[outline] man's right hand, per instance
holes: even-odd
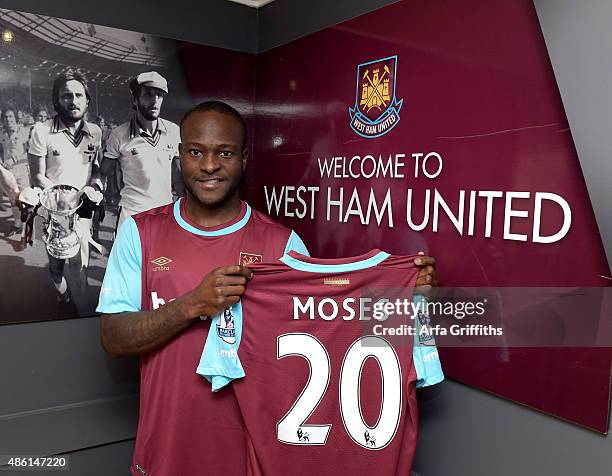
[[[252,276],[252,272],[248,268],[241,266],[236,265],[217,268],[204,277],[201,283],[194,289],[177,300],[184,306],[184,311],[192,320],[202,316],[211,317],[221,312],[232,305],[238,302],[245,291],[246,285]]]

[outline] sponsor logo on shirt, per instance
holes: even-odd
[[[174,260],[172,260],[166,257],[162,256],[160,257],[155,259],[151,261],[152,263],[158,265],[152,269],[154,270],[152,271],[169,271],[170,269],[167,265],[173,261]]]
[[[217,325],[217,334],[221,340],[229,344],[235,344],[236,340],[235,336],[234,317],[230,307],[224,310],[224,311]]]
[[[262,263],[263,261],[262,255],[243,252],[240,252],[240,265],[242,266],[246,266],[258,263]]]

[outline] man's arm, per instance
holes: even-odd
[[[50,186],[54,185],[52,181],[46,177],[46,157],[34,155],[35,154],[28,153],[28,158],[30,166],[30,172],[33,186],[38,186],[44,189]]]
[[[179,157],[175,157],[172,159],[171,170],[171,177],[172,191],[175,195],[179,197],[183,197],[186,195],[186,191],[182,176]]]
[[[103,182],[101,174],[100,166],[101,156],[99,149],[94,160],[93,160],[90,178],[87,184],[88,185],[98,189],[101,193],[103,190]]]
[[[31,183],[34,187],[38,186],[44,189],[55,184],[46,176],[46,161],[47,147],[48,131],[43,124],[35,124],[30,133],[30,137],[28,155],[28,159],[30,167],[30,173]]]
[[[130,312],[117,314],[103,314],[101,321],[101,340],[104,348],[111,357],[126,355],[148,353],[161,347],[201,316],[213,316],[239,301],[245,290],[246,284],[253,274],[246,268],[241,266],[229,266],[216,269],[207,275],[195,289],[153,311]]]

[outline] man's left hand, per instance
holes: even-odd
[[[438,281],[435,266],[435,260],[433,257],[427,256],[423,252],[419,252],[417,257],[414,261],[415,265],[420,268],[416,284],[416,292],[424,294],[428,294],[432,289],[438,285]]]

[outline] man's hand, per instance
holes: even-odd
[[[192,291],[177,299],[184,308],[184,312],[192,319],[202,316],[211,317],[238,302],[245,291],[246,284],[252,276],[252,272],[246,267],[236,265],[217,268],[204,277],[201,283]]]
[[[415,265],[420,268],[416,284],[416,292],[427,295],[431,292],[432,288],[438,285],[437,275],[435,269],[435,260],[433,257],[427,256],[422,251],[417,254],[421,255],[414,260]]]

